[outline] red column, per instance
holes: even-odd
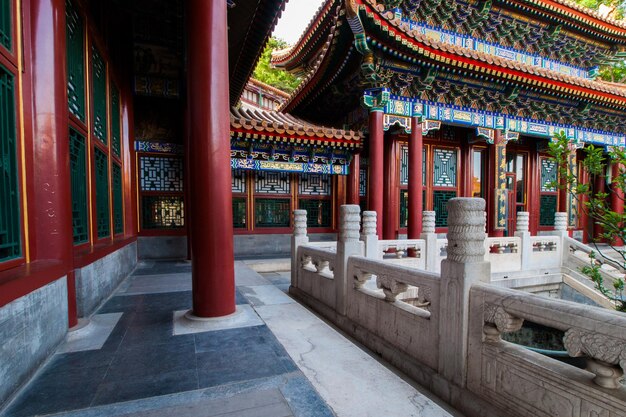
[[[360,181],[359,177],[360,165],[360,154],[355,154],[351,162],[350,167],[350,171],[347,180],[347,187],[346,204],[353,204],[358,205],[360,201],[359,196]]]
[[[502,138],[502,134],[499,130],[495,131],[494,145],[489,146],[488,184],[489,184],[489,199],[486,210],[487,210],[487,219],[488,223],[487,228],[489,236],[496,237],[504,237],[504,230],[496,227],[497,212],[498,190],[502,188],[502,178],[500,178],[501,174],[503,173],[500,167],[501,159],[499,153],[499,149],[501,146]]]
[[[383,165],[384,143],[383,116],[383,111],[372,110],[369,116],[369,167],[368,190],[368,209],[377,213],[377,234],[379,238],[383,238]]]
[[[396,232],[399,221],[399,209],[398,162],[396,150],[397,141],[389,137],[384,146],[384,180],[383,184],[384,190],[384,196],[383,205],[384,209],[383,220],[383,238],[386,240],[393,240],[397,238]]]
[[[423,184],[423,163],[422,159],[423,155],[423,137],[421,124],[418,117],[413,117],[411,123],[412,129],[408,145],[408,174],[409,178],[408,187],[408,226],[407,235],[408,239],[418,239],[422,230]]]
[[[33,238],[31,242],[31,260],[52,260],[63,263],[68,275],[69,327],[77,324],[75,286],[73,280],[73,241],[70,180],[68,109],[66,70],[65,0],[31,0],[30,7],[31,25],[30,29],[31,39],[33,131],[33,165],[32,180],[35,185],[35,190],[29,203],[33,207],[29,227],[33,228]]]
[[[228,63],[227,5],[225,1],[187,0],[188,30],[188,74],[187,87],[189,118],[189,171],[192,177],[190,192],[190,215],[194,230],[191,236],[192,263],[193,315],[200,317],[216,317],[235,313],[233,236],[232,229],[232,202],[230,165]]]
[[[617,187],[613,187],[611,194],[611,210],[617,213],[624,213],[624,191]],[[624,169],[618,164],[612,164],[612,178],[620,177],[620,168]],[[616,239],[611,243],[615,246],[623,246],[624,242],[620,239]],[[621,226],[624,227],[624,225]]]
[[[605,175],[596,175],[595,179],[594,189],[595,193],[603,193],[606,191],[605,182]],[[603,232],[603,229],[599,223],[595,222],[592,217],[593,227],[593,237],[597,242],[601,241],[600,236]]]

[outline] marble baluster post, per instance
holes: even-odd
[[[529,230],[529,219],[530,217],[529,212],[517,212],[517,222],[516,227],[515,236],[521,239],[520,251],[521,249],[521,269],[522,271],[530,269],[530,258],[532,250],[532,246],[531,237]]]
[[[298,259],[298,247],[306,244],[309,242],[309,238],[307,234],[307,210],[294,210],[293,214],[294,226],[294,230],[291,239],[291,287],[297,287],[297,277],[300,266],[300,259]]]
[[[360,207],[357,205],[344,205],[340,207],[340,220],[334,273],[334,277],[336,296],[336,309],[338,314],[346,315],[346,302],[348,281],[352,282],[347,275],[347,268],[349,256],[362,255],[362,244],[359,240],[360,218]]]
[[[435,272],[439,270],[438,257],[437,236],[435,232],[435,218],[436,214],[435,211],[423,211],[422,231],[419,238],[425,241],[426,270]]]
[[[364,211],[362,217],[362,231],[359,239],[364,243],[364,255],[369,258],[378,260],[382,258],[382,255],[378,248],[378,236],[376,235],[377,219],[377,215],[375,211]]]

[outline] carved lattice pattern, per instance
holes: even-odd
[[[436,217],[435,222],[435,227],[448,227],[448,221],[447,202],[452,198],[456,197],[456,191],[445,191],[437,190],[433,192],[433,208],[435,212]]]
[[[11,50],[12,48],[12,27],[11,0],[0,0],[0,42],[6,49]]]
[[[555,214],[557,210],[557,195],[540,195],[540,215],[539,222],[540,226],[554,226],[555,222]]]
[[[167,157],[142,156],[140,159],[140,183],[142,191],[183,192],[183,163],[181,158]]]
[[[115,155],[119,157],[121,153],[121,139],[120,116],[120,100],[119,91],[117,87],[111,82],[110,96],[111,110],[111,147]]]
[[[440,187],[456,187],[457,159],[457,153],[455,150],[443,149],[434,149],[434,166],[433,185]]]
[[[83,22],[72,1],[66,0],[66,38],[67,60],[67,76],[68,80],[67,84],[69,111],[82,121],[85,121],[85,71],[84,48],[84,35]]]
[[[408,146],[402,145],[400,148],[400,185],[408,185],[409,177],[408,169],[409,155]]]
[[[93,132],[94,136],[106,144],[107,142],[107,108],[106,65],[99,51],[92,45],[92,63],[93,91],[92,95],[93,101]]]
[[[106,154],[100,150],[96,148],[94,153],[95,165],[95,178],[96,200],[97,237],[101,238],[109,236],[110,232],[110,221],[108,173],[108,158]]]
[[[290,227],[290,218],[291,208],[289,199],[256,198],[255,201],[255,227]]]
[[[17,139],[15,122],[14,77],[0,67],[0,112],[1,116],[0,121],[0,261],[19,257],[21,252],[19,186],[18,179],[17,156]]]
[[[280,172],[257,172],[255,178],[255,193],[268,194],[289,194],[291,181],[288,173]]]
[[[307,211],[307,227],[331,227],[331,201],[326,199],[300,199],[298,203],[300,209]]]
[[[174,229],[184,227],[184,202],[182,196],[148,196],[144,195],[142,198],[142,229]]]
[[[232,199],[233,224],[233,228],[246,228],[246,199],[244,198],[237,197]]]
[[[246,174],[244,170],[238,169],[234,169],[236,170],[231,170],[231,187],[232,193],[246,193]]]
[[[119,234],[123,233],[124,229],[123,204],[123,193],[122,172],[121,167],[116,163],[112,163],[112,186],[113,208],[113,226],[114,234]]]
[[[318,195],[327,196],[331,195],[331,179],[329,175],[315,174],[302,174],[299,180],[299,184],[298,191],[300,195]]]
[[[367,192],[367,168],[360,168],[359,173],[359,196],[361,197],[365,197]]]
[[[401,228],[409,226],[408,225],[408,191],[406,190],[400,190],[400,226]]]
[[[557,179],[557,173],[556,162],[553,160],[545,158],[541,158],[541,192],[556,192],[555,184]]]
[[[69,138],[70,158],[71,188],[72,217],[73,225],[73,240],[74,244],[78,244],[87,242],[89,238],[89,226],[87,206],[87,188],[86,151],[85,138],[74,130],[70,130]]]

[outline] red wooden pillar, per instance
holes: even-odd
[[[611,194],[611,210],[617,213],[624,213],[624,192],[617,187],[613,187]],[[618,164],[612,164],[612,178],[620,177],[620,170],[624,168]],[[616,239],[612,244],[615,246],[623,246],[624,242],[620,239]],[[624,225],[621,226],[624,227]]]
[[[216,317],[228,315],[235,312],[233,237],[232,228],[232,201],[230,165],[228,63],[227,3],[223,1],[189,0],[187,4],[188,30],[188,73],[187,88],[189,117],[188,138],[191,151],[189,155],[189,172],[192,177],[190,192],[190,215],[194,230],[191,236],[192,267],[193,314],[199,317]]]
[[[408,239],[418,239],[422,231],[423,190],[423,139],[421,123],[419,117],[413,117],[411,123],[412,128],[408,146],[408,211],[408,226],[407,235]]]
[[[595,179],[594,189],[595,193],[606,193],[605,180],[605,175],[596,175]],[[600,224],[592,220],[593,224],[593,236],[595,241],[599,242],[601,241],[600,236],[603,232],[603,229]]]
[[[369,176],[368,181],[369,185],[368,192],[368,209],[377,213],[377,236],[382,239],[383,235],[383,167],[384,141],[383,118],[383,112],[379,110],[371,110],[369,117]]]
[[[503,161],[502,148],[507,146],[502,137],[502,133],[499,130],[495,130],[494,144],[489,147],[488,181],[489,187],[489,200],[487,206],[487,218],[488,224],[487,228],[489,236],[496,237],[504,237],[504,227],[497,225],[498,221],[498,212],[501,208],[500,200],[503,198],[499,193],[503,193],[506,186],[506,179],[504,171],[501,165]]]
[[[396,152],[396,146],[397,142],[392,138],[388,138],[384,145],[384,177],[383,188],[384,197],[383,204],[384,210],[383,219],[383,239],[388,240],[393,240],[397,238],[396,232],[398,223],[399,209],[398,162]]]
[[[351,204],[358,205],[360,201],[359,196],[360,181],[359,177],[360,171],[360,154],[355,154],[351,162],[350,167],[350,171],[347,180],[347,187],[346,204]]]
[[[32,180],[35,185],[35,191],[32,195],[32,214],[29,225],[33,230],[33,238],[31,242],[31,259],[36,261],[49,260],[61,262],[68,274],[69,327],[77,324],[75,286],[73,274],[73,238],[71,200],[71,189],[68,112],[66,69],[65,0],[31,0],[30,5],[31,24],[30,29],[31,40],[33,131],[33,165]]]

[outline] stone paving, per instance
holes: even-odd
[[[185,332],[176,331],[178,314],[191,308],[190,265],[185,262],[143,262],[98,311],[87,327],[69,334],[66,342],[0,415],[4,417],[47,415],[92,417],[111,416],[252,416],[256,417],[309,416],[447,416],[460,414],[447,411],[338,333],[288,296],[289,273],[257,273],[241,262],[236,262],[237,300],[238,310],[249,310],[254,317],[210,331],[196,330]]]

